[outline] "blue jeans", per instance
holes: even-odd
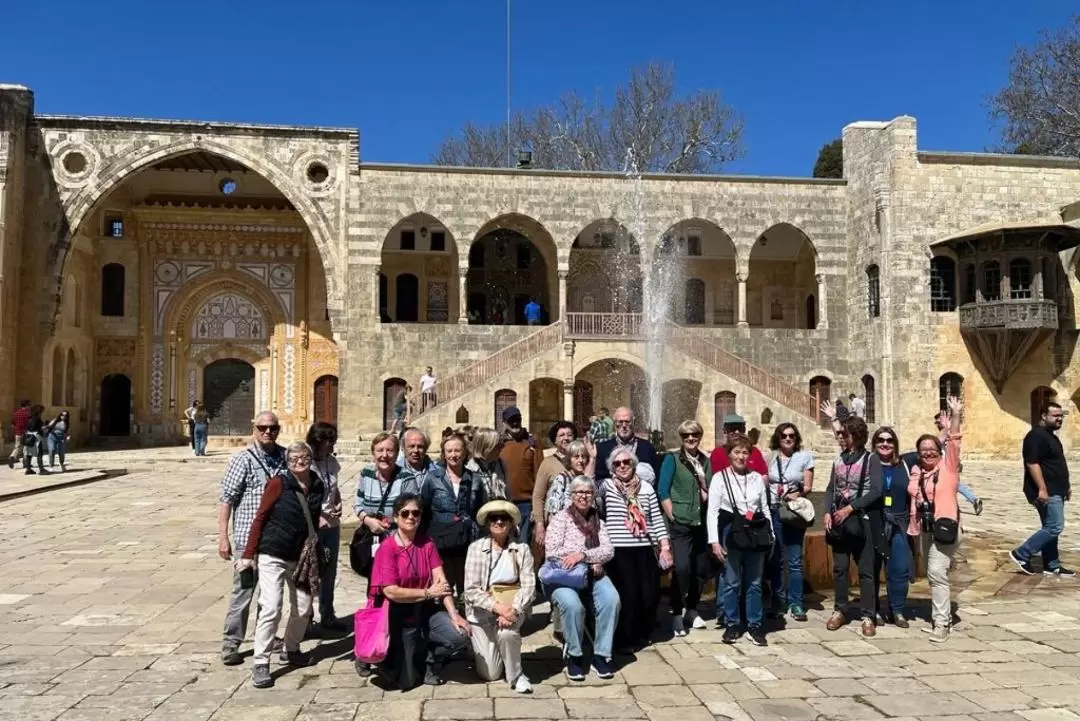
[[[970,486],[961,483],[958,487],[958,493],[968,502],[973,505],[978,500],[978,496],[973,491]]]
[[[739,626],[741,621],[740,606],[740,596],[745,590],[746,616],[746,626],[751,629],[757,629],[761,627],[763,615],[762,590],[762,578],[768,551],[740,551],[729,546],[724,577],[723,602],[726,626]]]
[[[521,515],[521,523],[518,532],[518,540],[527,545],[531,543],[532,521],[532,501],[519,501],[514,503]]]
[[[1019,547],[1014,550],[1014,554],[1021,562],[1028,563],[1034,555],[1041,553],[1043,561],[1043,569],[1052,571],[1060,567],[1058,544],[1058,538],[1063,531],[1065,522],[1063,497],[1056,495],[1051,495],[1045,504],[1036,502],[1034,505],[1041,523],[1041,528]]]
[[[334,594],[340,545],[341,531],[340,527],[325,527],[319,529],[319,535],[320,543],[329,550],[329,566],[320,578],[319,605],[320,623],[330,623],[336,618],[334,610]]]
[[[899,525],[889,523],[889,555],[885,568],[887,596],[890,610],[894,616],[905,612],[908,593],[912,570],[912,558],[906,530]]]
[[[605,576],[595,581],[592,587],[592,601],[595,623],[593,646],[593,653],[596,658],[611,659],[613,639],[620,609],[620,601],[618,593],[609,578]],[[554,589],[551,595],[552,602],[558,606],[561,614],[562,631],[565,642],[566,655],[578,658],[582,656],[582,641],[585,625],[585,608],[580,594],[586,593],[563,587]]]
[[[66,460],[66,436],[62,435],[49,434],[46,438],[49,456],[49,466],[52,468],[58,455],[60,465],[64,467]]]
[[[792,606],[802,606],[804,581],[803,566],[803,543],[806,530],[783,525],[780,520],[779,507],[771,509],[774,534],[778,542],[774,544],[768,557],[767,570],[771,593],[771,604],[774,609],[785,610]],[[785,586],[785,569],[787,573],[787,582]]]
[[[204,456],[206,455],[205,451],[207,443],[208,429],[208,424],[204,423],[196,423],[194,427],[195,451],[195,455],[200,456]]]

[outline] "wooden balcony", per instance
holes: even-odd
[[[1057,302],[1051,299],[1006,299],[1008,300],[984,301],[966,304],[960,307],[960,326],[962,331],[997,330],[1056,330],[1058,326]]]
[[[571,339],[644,339],[645,335],[643,331],[642,314],[638,313],[599,313],[571,312],[566,314],[566,336]]]

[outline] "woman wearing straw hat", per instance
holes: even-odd
[[[479,526],[487,529],[488,536],[472,543],[468,548],[464,576],[464,598],[467,618],[471,625],[473,646],[477,670],[483,681],[493,681],[502,675],[515,692],[525,694],[533,692],[531,682],[521,670],[521,628],[530,610],[535,592],[535,576],[533,572],[533,559],[528,545],[517,541],[517,530],[521,521],[520,513],[516,505],[506,500],[493,500],[482,506],[477,515]]]

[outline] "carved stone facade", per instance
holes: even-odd
[[[652,423],[669,430],[682,416],[695,415],[712,438],[718,415],[735,408],[765,432],[783,419],[813,425],[812,392],[868,394],[878,422],[892,422],[906,441],[927,429],[943,390],[962,388],[971,425],[964,439],[970,453],[1011,454],[1030,419],[1030,400],[1053,392],[1071,411],[1080,379],[1076,355],[1074,254],[1062,253],[1060,282],[1046,301],[1008,298],[966,309],[958,256],[951,281],[943,280],[940,240],[987,222],[1046,219],[1080,198],[1080,170],[1066,160],[919,152],[912,118],[845,128],[845,180],[646,176],[633,189],[622,175],[391,166],[360,163],[353,130],[35,115],[29,90],[0,85],[0,417],[22,396],[76,408],[81,438],[101,432],[105,406],[130,384],[132,435],[169,439],[183,431],[180,415],[191,399],[233,382],[245,404],[277,410],[291,435],[298,435],[331,400],[345,441],[368,439],[385,424],[391,399],[433,365],[439,378],[440,404],[418,421],[432,432],[461,421],[491,424],[499,404],[516,403],[538,434],[556,415],[583,421],[601,405],[628,404],[647,414],[646,368],[664,385],[665,406]],[[1056,326],[999,385],[961,334],[961,328],[998,322]],[[657,365],[647,352],[639,312],[648,287],[668,296],[673,330]],[[541,303],[544,328],[520,325],[529,298]],[[1067,423],[1066,443],[1080,440]]]

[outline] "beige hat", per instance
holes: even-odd
[[[483,526],[487,525],[487,519],[490,513],[503,513],[510,516],[513,521],[515,526],[519,526],[521,521],[521,516],[520,512],[516,506],[508,501],[504,500],[493,500],[482,506],[477,515],[477,520],[479,525]]]

